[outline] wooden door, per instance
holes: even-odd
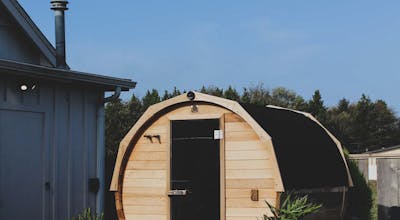
[[[211,119],[205,120],[182,120],[172,121],[171,126],[172,141],[171,142],[171,189],[170,193],[171,203],[171,220],[220,220],[220,141],[214,138],[214,131],[219,129],[219,120]]]

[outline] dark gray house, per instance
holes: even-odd
[[[106,92],[114,92],[113,98],[117,97],[121,91],[126,91],[135,87],[135,83],[130,80],[86,73],[70,70],[65,63],[65,53],[63,21],[66,1],[52,1],[52,7],[56,16],[56,48],[53,47],[29,17],[16,0],[0,0],[0,219],[58,219],[67,219],[88,207],[101,211],[103,206],[104,176],[104,103],[111,99],[104,97]]]

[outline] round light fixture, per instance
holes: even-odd
[[[26,84],[22,84],[21,86],[20,84],[20,90],[25,92],[26,91],[28,90],[28,86]]]
[[[187,98],[191,101],[193,101],[195,98],[195,93],[193,91],[189,91],[187,94]]]

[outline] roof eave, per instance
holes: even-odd
[[[75,71],[47,67],[23,63],[5,60],[0,60],[0,73],[6,73],[6,74],[23,76],[31,78],[37,78],[61,82],[72,82],[87,84],[91,84],[96,86],[101,87],[106,91],[110,91],[115,89],[116,87],[120,87],[122,91],[127,91],[136,87],[136,83],[129,79],[124,79],[94,74]]]

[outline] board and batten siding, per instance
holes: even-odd
[[[140,137],[132,144],[133,148],[130,154],[123,173],[121,188],[116,194],[116,202],[119,218],[130,220],[140,219],[145,220],[170,220],[170,201],[167,194],[170,188],[170,126],[171,120],[220,119],[220,126],[224,133],[224,139],[220,141],[221,157],[221,220],[253,220],[264,215],[267,209],[264,200],[275,204],[277,194],[275,188],[275,182],[272,170],[271,154],[266,145],[261,142],[258,136],[248,124],[239,116],[227,109],[206,103],[197,104],[198,112],[193,113],[189,104],[177,108],[159,117],[140,133]],[[251,201],[251,189],[259,189],[259,201]],[[154,138],[152,142],[143,136],[147,134],[152,135],[160,135],[160,142]]]
[[[96,131],[97,123],[96,118],[98,106],[103,106],[101,101],[103,92],[94,89],[74,87],[67,85],[54,84],[43,81],[35,81],[37,87],[32,93],[24,94],[17,91],[18,85],[25,79],[0,77],[0,191],[1,213],[8,217],[14,216],[18,219],[25,219],[24,214],[35,213],[28,218],[37,219],[69,219],[87,207],[96,208],[96,193],[90,192],[88,185],[88,179],[96,177],[97,142]],[[3,209],[9,205],[9,213]],[[32,194],[34,201],[29,199]],[[17,206],[19,210],[12,210]],[[30,174],[36,178],[31,179]]]

